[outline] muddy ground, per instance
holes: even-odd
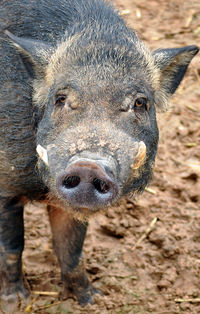
[[[104,296],[96,298],[96,304],[82,308],[72,299],[59,303],[56,296],[33,296],[32,306],[29,307],[29,313],[162,313],[200,313],[200,255],[200,101],[200,54],[193,61],[185,78],[176,94],[170,102],[171,108],[169,112],[159,115],[160,141],[155,168],[155,176],[148,190],[136,199],[126,199],[117,207],[109,209],[106,213],[94,217],[91,221],[84,249],[88,273],[95,286],[104,292]],[[114,3],[130,26],[135,28],[143,40],[153,49],[161,47],[172,47],[196,44],[200,46],[200,0],[152,0],[148,1],[140,0],[115,0]],[[23,265],[27,280],[32,290],[54,292],[60,292],[59,270],[55,256],[52,251],[50,229],[45,209],[39,205],[26,206],[25,214],[26,246],[24,253]],[[191,302],[186,301],[191,298]]]

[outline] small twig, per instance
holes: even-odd
[[[185,104],[185,107],[193,112],[196,112],[194,113],[199,112],[199,110],[195,108],[194,109],[191,105]]]
[[[196,147],[197,145],[197,143],[186,143],[185,146],[188,147]]]
[[[37,299],[39,295],[36,296],[36,297],[32,299],[28,306],[26,307],[25,312],[30,313],[32,311],[32,307],[35,302]]]
[[[45,305],[41,307],[37,308],[37,311],[41,311],[41,310],[45,309],[58,305],[62,303],[61,301],[57,302],[51,304]]]
[[[60,294],[57,292],[43,291],[32,291],[32,294],[37,295],[50,296],[54,296],[56,297]]]
[[[190,13],[190,14],[186,20],[184,27],[187,28],[189,27],[192,22],[193,19],[195,14],[195,10],[192,9],[189,13]]]
[[[178,303],[188,302],[191,303],[200,303],[200,298],[196,298],[192,299],[175,299],[175,302]]]
[[[149,226],[146,230],[138,240],[132,250],[132,251],[135,250],[138,245],[148,236],[155,226],[156,223],[158,219],[156,216],[151,222]]]
[[[119,12],[120,17],[121,16],[126,15],[128,15],[130,14],[130,10],[126,9],[122,10]]]
[[[158,193],[156,191],[148,187],[145,187],[145,191],[146,191],[151,194],[155,195]]]

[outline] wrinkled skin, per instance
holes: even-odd
[[[35,1],[1,0],[0,25],[0,65],[1,69],[0,86],[0,149],[1,153],[0,176],[0,244],[1,290],[2,300],[26,298],[28,294],[23,282],[21,259],[24,244],[23,235],[23,207],[27,200],[39,200],[47,203],[52,230],[54,247],[61,269],[61,276],[63,283],[63,297],[67,297],[72,293],[82,305],[93,302],[93,295],[98,292],[90,283],[85,272],[82,251],[89,216],[102,208],[106,208],[130,192],[141,192],[150,180],[158,144],[158,132],[156,120],[156,107],[165,109],[168,98],[173,94],[180,83],[192,58],[198,51],[197,46],[157,50],[152,54],[138,38],[134,31],[129,30],[123,21],[113,9],[101,0],[76,0],[40,1],[39,6]]]

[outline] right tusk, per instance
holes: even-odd
[[[48,157],[47,150],[45,148],[38,144],[36,150],[39,156],[48,167]]]
[[[134,162],[132,166],[132,170],[133,168],[134,170],[139,168],[142,164],[146,156],[146,146],[144,142],[142,141],[140,141],[138,145],[138,152],[134,160]]]

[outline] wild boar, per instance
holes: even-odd
[[[151,52],[138,37],[134,30],[129,29],[113,7],[102,0],[44,0],[38,1],[22,0],[1,0],[0,21],[0,153],[0,248],[1,294],[2,299],[7,301],[27,296],[28,292],[23,283],[21,260],[24,243],[23,208],[26,200],[46,201],[48,208],[53,236],[53,242],[60,266],[63,285],[63,297],[67,297],[69,290],[76,296],[80,304],[86,304],[93,301],[93,296],[97,291],[90,283],[85,272],[83,259],[81,254],[89,217],[93,213],[109,206],[130,192],[136,193],[143,190],[151,178],[158,142],[158,130],[156,120],[156,110],[166,108],[169,97],[174,93],[181,81],[191,60],[199,50],[196,46],[170,49],[162,49]]]

